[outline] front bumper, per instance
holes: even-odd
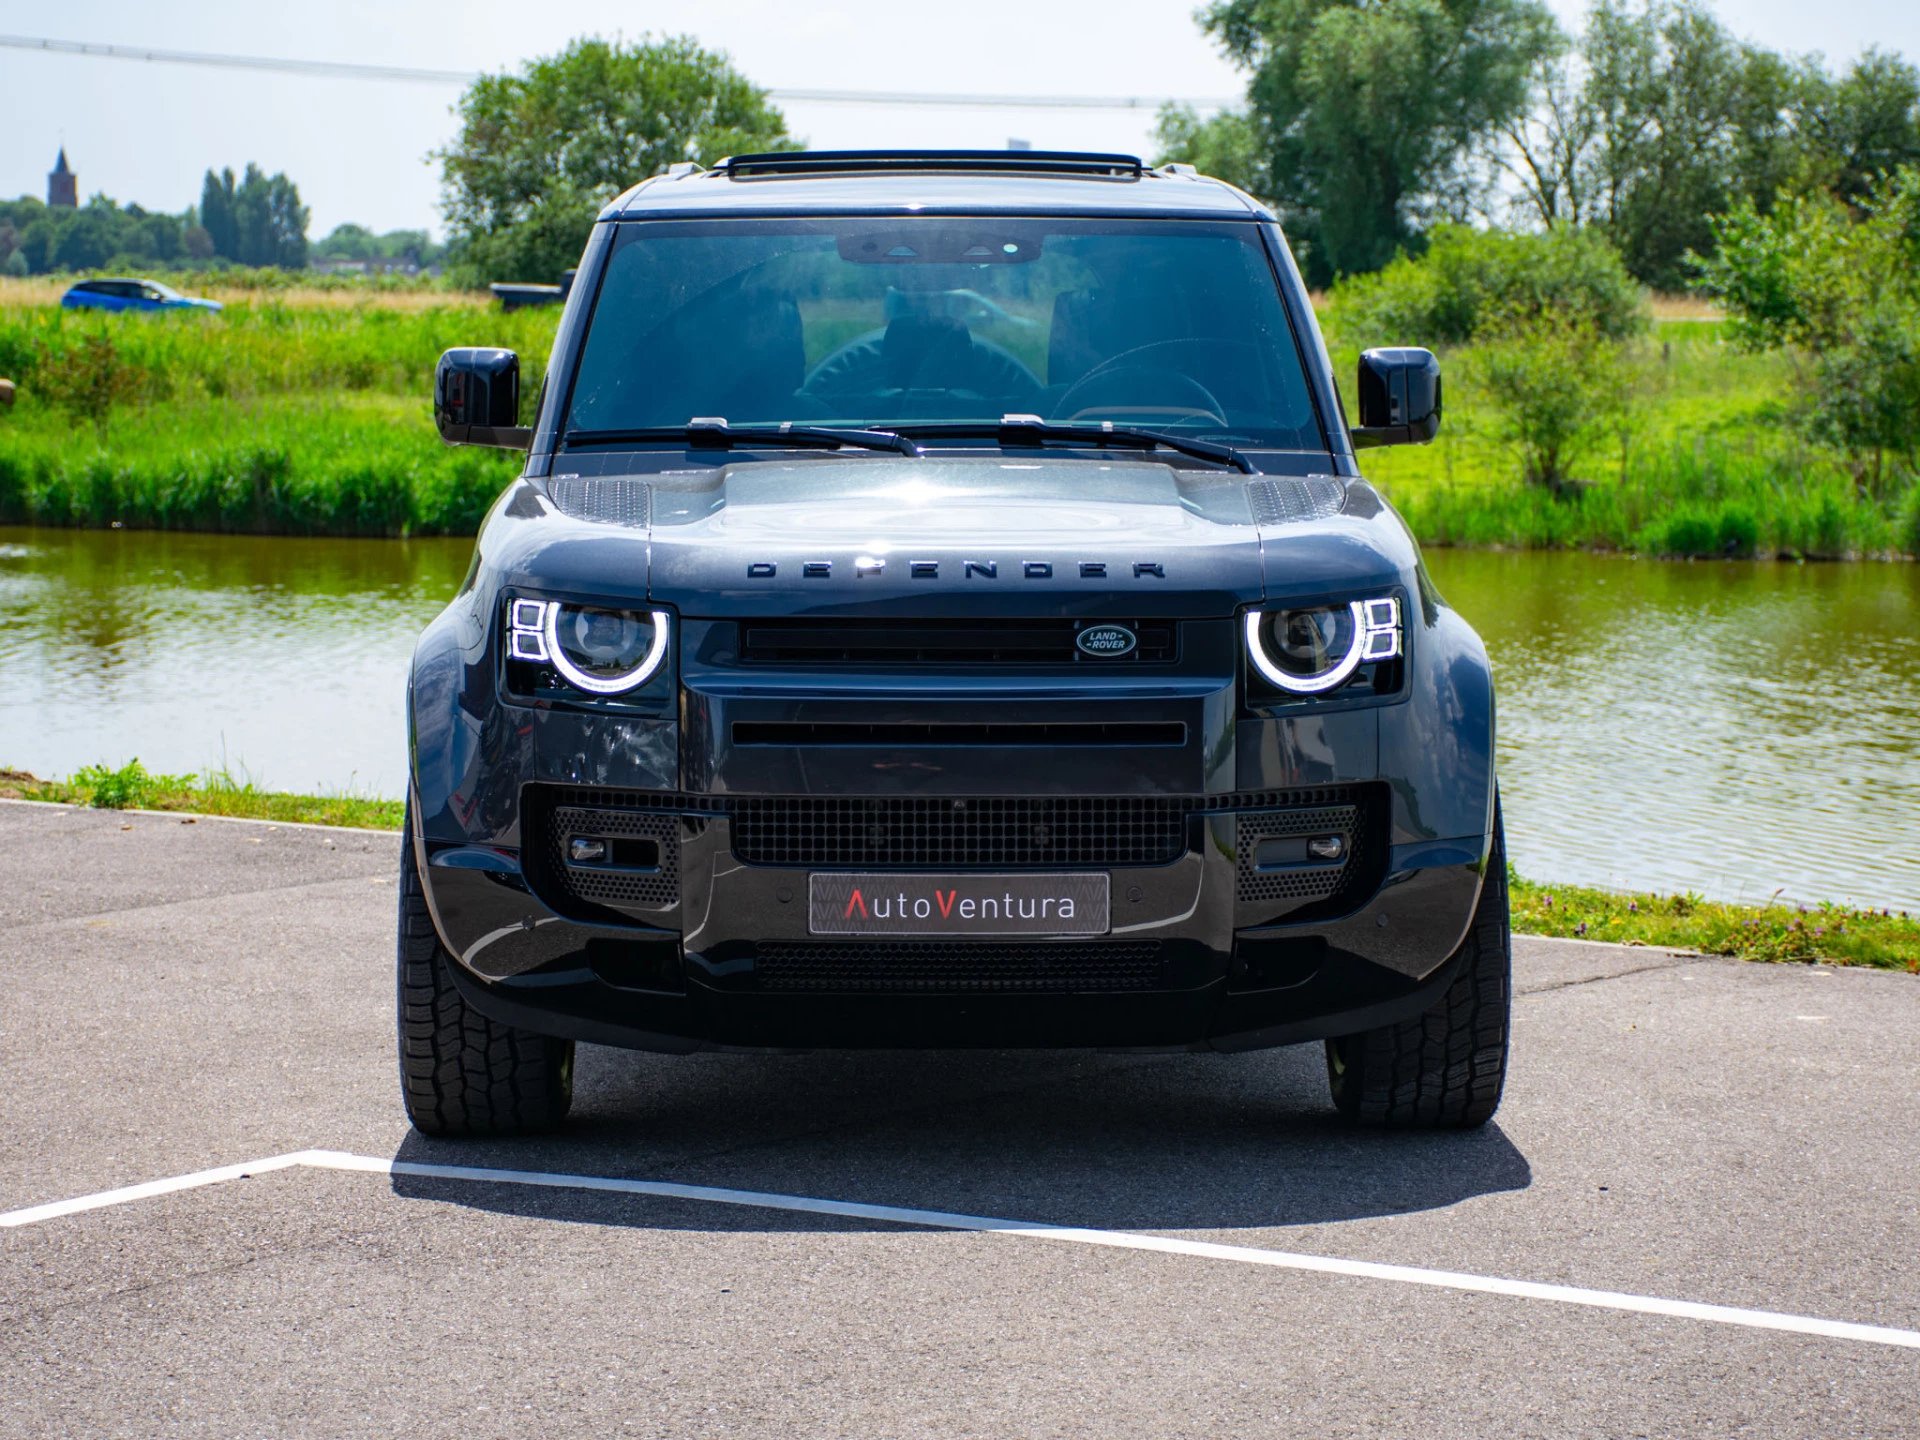
[[[1252,817],[1276,812],[1236,807],[1233,801],[1271,802],[1276,796],[1217,797],[1185,814],[1182,853],[1163,863],[1111,867],[1112,931],[1096,940],[1014,942],[829,939],[808,934],[807,875],[849,866],[748,863],[737,851],[761,843],[724,804],[683,810],[687,796],[561,795],[629,804],[658,843],[672,883],[642,883],[601,904],[568,884],[537,837],[545,798],[532,786],[523,809],[525,849],[415,841],[432,913],[468,1001],[505,1022],[584,1040],[652,1050],[1066,1046],[1117,1049],[1248,1049],[1353,1032],[1426,1007],[1465,934],[1482,882],[1486,837],[1387,845],[1384,827],[1338,891],[1270,922],[1274,905],[1238,862]]]

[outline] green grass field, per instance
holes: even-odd
[[[526,405],[537,391],[558,316],[553,309],[503,315],[460,296],[374,291],[347,305],[334,290],[239,296],[220,314],[110,315],[63,311],[33,282],[0,286],[0,373],[16,380],[20,398],[11,413],[0,412],[0,521],[63,525],[356,535],[467,534],[518,466],[513,454],[442,446],[431,422],[429,393],[433,366],[442,350],[457,344],[501,344],[521,353]]]
[[[0,373],[18,382],[19,403],[0,414],[0,522],[373,536],[470,533],[517,465],[514,455],[443,447],[431,427],[428,394],[434,360],[454,344],[501,344],[520,352],[527,409],[537,391],[559,313],[547,308],[504,315],[472,296],[418,288],[233,290],[221,315],[120,316],[61,311],[51,283],[0,280]],[[1523,484],[1517,452],[1502,440],[1471,349],[1443,355],[1447,403],[1442,435],[1432,446],[1368,452],[1364,464],[1427,544],[1602,549],[1669,555],[1875,556],[1920,551],[1920,486],[1888,505],[1862,498],[1842,456],[1804,440],[1794,422],[1792,359],[1741,353],[1722,341],[1719,324],[1693,313],[1657,318],[1652,334],[1634,347],[1632,398],[1625,421],[1596,435],[1575,464],[1579,493],[1560,497]],[[1334,362],[1349,403],[1358,345],[1335,338]]]
[[[1501,438],[1471,350],[1442,354],[1446,404],[1442,431],[1432,445],[1366,452],[1362,465],[1426,544],[1519,548],[1591,548],[1676,556],[1763,556],[1856,558],[1915,552],[1920,492],[1907,495],[1905,508],[1880,506],[1862,496],[1841,455],[1804,439],[1795,423],[1793,360],[1781,354],[1746,354],[1725,343],[1715,322],[1656,320],[1652,336],[1631,346],[1632,394],[1624,420],[1597,432],[1575,460],[1576,494],[1559,496],[1522,482],[1519,455]],[[1358,346],[1342,346],[1334,358],[1350,409]]]

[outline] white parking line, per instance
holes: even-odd
[[[947,1212],[685,1184],[574,1174],[421,1163],[322,1150],[308,1150],[0,1214],[0,1228],[20,1225],[292,1167],[452,1181],[580,1190],[776,1210],[1158,1253],[1567,1304],[1920,1350],[1920,1331],[1713,1304],[1162,1236],[1061,1226]]]
[[[220,1167],[0,1214],[0,1227],[24,1226],[59,1217],[224,1182],[312,1163],[311,1157],[323,1152],[308,1151],[291,1153],[236,1165]]]

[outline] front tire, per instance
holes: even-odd
[[[440,1137],[509,1135],[553,1130],[563,1122],[571,1103],[574,1042],[531,1032],[497,1022],[469,1006],[453,984],[450,968],[455,962],[441,943],[430,916],[416,862],[410,805],[404,825],[399,882],[397,966],[398,1039],[401,1092],[408,1119],[423,1134]]]
[[[1450,984],[1428,1011],[1404,1021],[1325,1042],[1329,1079],[1335,1106],[1350,1124],[1384,1128],[1473,1129],[1490,1121],[1500,1102],[1507,1068],[1511,1007],[1511,965],[1508,890],[1503,825],[1496,800],[1494,834],[1480,896]]]

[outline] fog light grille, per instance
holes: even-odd
[[[1360,808],[1356,805],[1244,814],[1237,819],[1237,897],[1244,902],[1290,902],[1290,906],[1325,900],[1339,892],[1354,869],[1359,845]],[[1260,862],[1262,841],[1294,839],[1300,852],[1297,861],[1289,859],[1268,867]],[[1344,858],[1335,862],[1322,861],[1311,852],[1311,840],[1338,836]]]
[[[679,902],[678,817],[669,814],[560,806],[549,811],[545,817],[547,873],[565,898],[587,904],[663,909]],[[619,858],[639,848],[619,844],[629,839],[650,842],[657,852],[655,866],[645,869],[620,866]],[[571,857],[576,840],[602,839],[613,862],[578,863]]]

